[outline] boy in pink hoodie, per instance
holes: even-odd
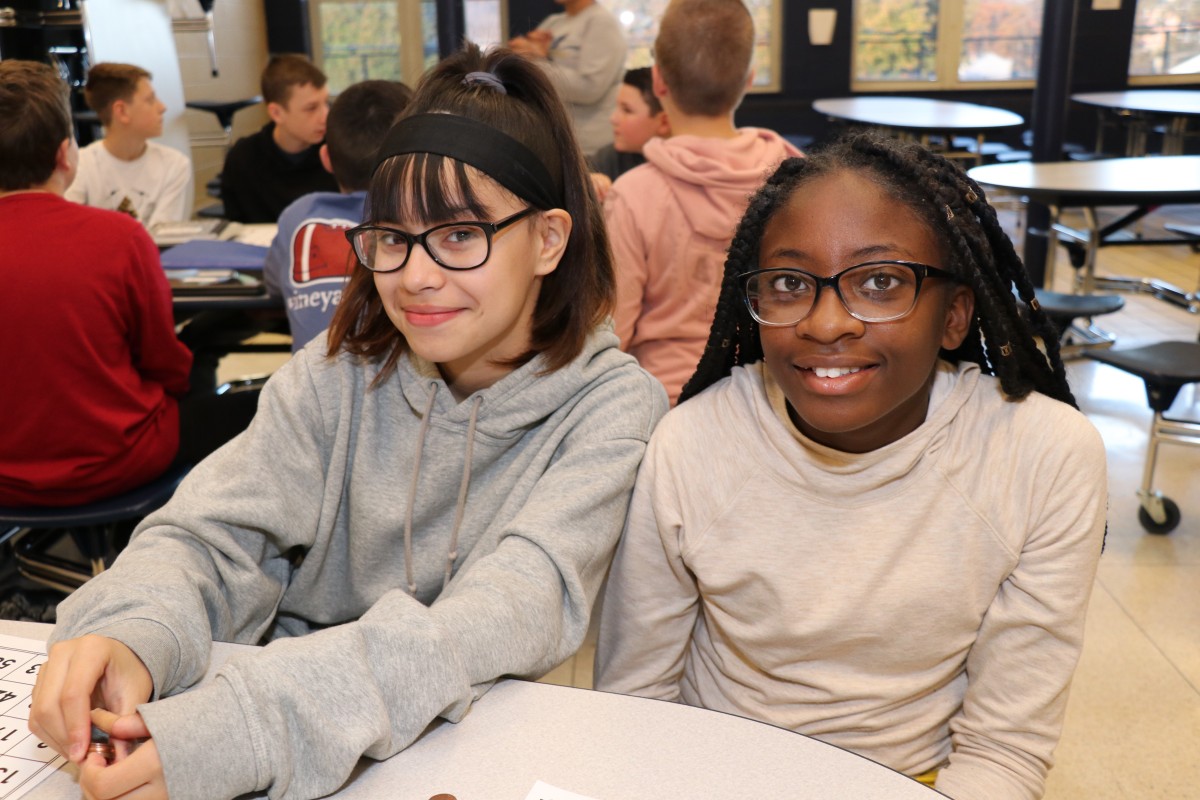
[[[619,177],[605,198],[605,214],[616,266],[618,297],[614,318],[622,346],[663,383],[673,404],[699,361],[715,314],[726,251],[751,195],[782,160],[801,153],[772,130],[735,127],[733,117],[752,78],[753,22],[742,0],[673,0],[664,14],[655,43],[654,87],[671,123],[671,138],[652,138],[642,149],[647,162]]]

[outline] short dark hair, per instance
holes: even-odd
[[[0,190],[7,191],[23,190],[46,183],[55,172],[58,150],[64,140],[73,138],[73,127],[68,97],[69,89],[57,71],[45,63],[10,59],[0,61],[0,118],[5,121],[0,127]]]
[[[578,356],[592,330],[610,314],[615,300],[615,278],[602,214],[571,124],[558,94],[541,67],[503,47],[483,52],[469,41],[462,50],[440,62],[423,77],[401,120],[413,115],[442,112],[466,117],[489,126],[517,140],[542,161],[556,185],[562,186],[562,206],[572,217],[571,233],[558,267],[544,278],[532,319],[531,349],[517,363],[542,355],[548,370],[561,369]],[[449,218],[460,197],[474,214],[484,213],[461,162],[425,152],[388,157],[378,165],[371,182],[367,204],[369,220],[411,219],[425,221]],[[406,341],[385,312],[371,273],[361,268],[353,271],[329,330],[328,353],[331,357],[341,351],[385,361],[376,381],[387,379],[406,348]],[[488,73],[503,85],[503,92],[487,81],[463,81],[469,73]]]
[[[758,327],[743,301],[737,275],[759,267],[759,249],[766,225],[797,191],[816,178],[845,171],[863,175],[922,220],[947,254],[946,268],[972,290],[975,299],[974,314],[966,339],[954,350],[941,353],[949,362],[971,361],[980,365],[982,373],[997,376],[1007,397],[1023,398],[1033,390],[1076,407],[1065,375],[1056,328],[1035,301],[1034,288],[1015,249],[981,187],[957,165],[919,145],[871,132],[853,132],[842,136],[800,158],[786,159],[752,198],[730,245],[715,317],[701,362],[681,393],[681,403],[726,376],[734,366],[754,363],[764,358]],[[1027,307],[1023,313],[1013,291]]]
[[[335,178],[343,189],[353,191],[367,190],[375,164],[378,148],[393,124],[412,98],[412,90],[402,82],[383,80],[366,80],[350,86],[338,95],[328,114],[326,140]]]
[[[279,54],[271,57],[261,76],[261,92],[264,103],[275,103],[286,107],[294,88],[308,84],[317,89],[324,87],[327,81],[326,75],[305,56],[301,54]]]
[[[717,116],[734,111],[743,99],[751,67],[754,44],[754,27],[750,13],[742,0],[672,0],[663,15],[654,45],[655,61],[672,99],[682,112],[692,115]]]
[[[625,71],[622,82],[637,89],[649,108],[652,115],[661,113],[663,109],[658,97],[654,94],[653,87],[652,69],[648,67],[640,67]]]
[[[152,78],[151,72],[134,65],[112,62],[103,62],[92,66],[89,71],[84,93],[85,101],[90,109],[96,112],[102,125],[107,127],[111,124],[113,104],[118,100],[130,101],[136,92],[139,80]]]

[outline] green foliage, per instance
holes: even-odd
[[[322,2],[319,7],[323,63],[322,69],[327,75],[332,93],[336,94],[351,84],[366,79],[402,80],[400,58],[399,8],[395,0],[365,0],[361,2]]]

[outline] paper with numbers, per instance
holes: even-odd
[[[44,642],[0,634],[0,800],[14,800],[23,796],[55,772],[66,760],[41,742],[28,731],[28,723],[31,693],[40,667],[47,659]]]

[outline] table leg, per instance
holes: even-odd
[[[1164,136],[1162,152],[1163,155],[1182,155],[1184,151],[1184,142],[1187,120],[1186,116],[1178,115],[1171,119]]]
[[[1047,207],[1049,211],[1050,217],[1046,232],[1047,248],[1045,259],[1043,282],[1043,288],[1053,290],[1055,262],[1057,254],[1058,228],[1062,208],[1054,204],[1048,204]]]
[[[1094,294],[1095,286],[1095,265],[1099,248],[1101,244],[1101,235],[1094,207],[1086,206],[1082,208],[1087,228],[1088,238],[1082,277],[1082,294],[1088,295]]]

